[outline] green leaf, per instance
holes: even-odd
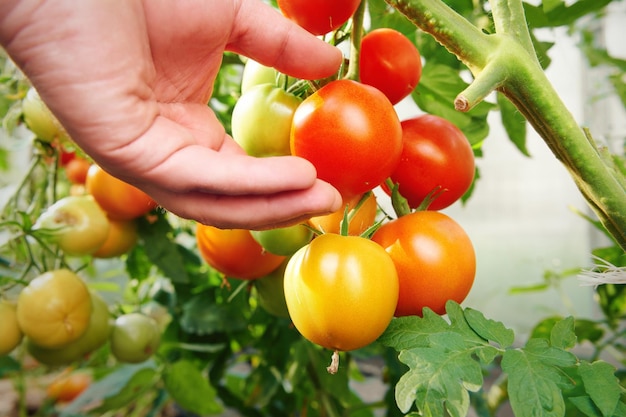
[[[164,215],[158,215],[156,221],[149,222],[145,219],[139,220],[139,234],[147,256],[151,262],[161,269],[165,276],[171,279],[175,283],[189,283],[189,277],[185,268],[185,263],[182,254],[182,249],[173,239],[173,231],[171,226]]]
[[[514,334],[513,330],[506,328],[502,323],[490,319],[486,319],[484,315],[479,311],[469,308],[465,309],[465,317],[469,325],[475,332],[486,340],[493,341],[499,344],[501,348],[506,348],[512,345],[514,341]]]
[[[216,400],[216,391],[209,385],[208,381],[194,364],[188,361],[181,360],[166,367],[163,375],[165,386],[169,394],[176,402],[180,406],[187,411],[201,415],[217,414],[222,412],[222,407]]]
[[[0,354],[0,378],[3,378],[13,373],[17,372],[21,369],[21,365],[19,361],[10,356],[6,355],[2,356]]]
[[[511,102],[502,94],[498,92],[497,97],[497,102],[500,110],[502,123],[510,140],[524,156],[530,156],[526,146],[527,123],[525,118]]]
[[[423,416],[445,416],[444,409],[453,417],[461,417],[466,416],[469,408],[469,397],[468,390],[477,391],[483,385],[482,369],[480,365],[473,357],[473,349],[467,349],[467,345],[460,334],[452,332],[445,332],[430,336],[431,347],[407,350],[400,353],[399,359],[411,368],[400,379],[396,387],[396,401],[401,411],[408,412],[414,401]]]
[[[550,346],[546,339],[530,339],[525,347],[520,349],[508,350],[504,353],[502,363],[502,370],[508,374],[508,380],[507,389],[509,394],[510,402],[516,417],[533,417],[537,416],[552,417],[562,417],[566,411],[561,389],[569,386],[569,380],[559,368],[570,366],[576,363],[576,357],[567,351]]]
[[[209,302],[207,294],[200,294],[193,297],[182,306],[183,312],[180,321],[180,325],[186,332],[199,335],[204,335],[218,332],[233,331],[245,328],[246,324],[245,318],[240,313],[227,308],[228,305]]]
[[[569,349],[575,346],[577,339],[574,329],[575,322],[573,317],[571,316],[563,320],[556,322],[553,327],[550,334],[550,342],[551,346],[563,349]]]
[[[622,390],[615,375],[616,368],[607,362],[597,361],[592,363],[582,362],[579,367],[579,373],[585,386],[586,391],[593,402],[601,412],[603,416],[613,416],[620,400]]]

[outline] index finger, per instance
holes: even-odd
[[[338,71],[343,56],[339,49],[314,36],[296,24],[281,15],[279,11],[257,0],[241,1],[235,18],[233,31],[227,45],[227,49],[253,59],[267,66],[271,66],[282,72],[295,77],[306,79],[326,78]]]

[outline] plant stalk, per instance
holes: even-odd
[[[601,151],[585,134],[554,89],[540,65],[533,48],[521,0],[490,0],[496,30],[496,34],[485,34],[440,0],[384,0],[402,13],[418,27],[431,35],[469,68],[475,78],[472,84],[456,98],[455,106],[458,110],[467,111],[495,90],[499,91],[511,101],[539,134],[556,157],[564,164],[580,191],[603,225],[619,246],[626,250],[626,192],[620,172],[604,161]]]

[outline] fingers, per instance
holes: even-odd
[[[196,220],[201,223],[222,228],[239,228],[260,230],[270,228],[291,225],[317,215],[327,214],[338,210],[342,204],[341,197],[333,187],[322,181],[316,180],[310,188],[265,195],[225,195],[195,192],[191,193],[178,193],[165,189],[156,190],[152,194],[153,198],[163,207],[179,217]]]
[[[256,60],[265,65],[274,67],[280,71],[292,76],[305,79],[312,79],[323,78],[331,75],[337,71],[342,60],[342,54],[339,49],[324,42],[284,17],[276,10],[258,0],[240,1],[240,7],[234,22],[234,29],[227,47],[231,50]]]

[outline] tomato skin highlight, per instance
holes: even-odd
[[[265,250],[252,236],[249,230],[241,229],[221,229],[211,226],[199,224],[196,227],[196,239],[199,251],[204,260],[215,269],[228,277],[242,279],[257,279],[268,274],[280,266],[285,257],[273,254]]]
[[[349,80],[342,79],[331,82],[320,89],[303,101],[294,114],[291,132],[291,153],[309,160],[315,166],[319,178],[331,184],[346,198],[370,191],[384,181],[396,167],[402,151],[402,130],[396,111],[383,93],[373,87]]]
[[[390,176],[392,182],[399,184],[398,190],[403,197],[407,199],[410,208],[417,208],[428,194],[439,186],[443,190],[429,206],[428,210],[440,210],[449,206],[461,198],[471,185],[475,174],[475,160],[471,146],[462,131],[449,121],[438,116],[426,114],[402,121],[403,141],[402,155],[395,169]],[[389,194],[391,190],[383,184],[382,188]]]
[[[421,77],[422,67],[420,53],[414,44],[402,33],[389,28],[380,28],[372,31],[363,37],[361,45],[359,68],[359,74],[361,82],[375,87],[382,91],[394,105],[409,95],[416,87]]]
[[[393,261],[380,246],[368,239],[356,236],[345,236],[334,234],[325,234],[317,237],[308,245],[296,252],[288,262],[284,278],[285,297],[290,316],[295,326],[302,335],[312,342],[331,350],[348,351],[361,348],[375,341],[386,328],[391,320],[397,303],[398,295],[398,279]]]
[[[278,6],[284,15],[314,35],[323,35],[342,26],[354,13],[362,0],[319,0],[315,1],[305,0],[277,0]]]
[[[384,224],[372,235],[372,240],[382,246],[392,258],[397,270],[399,281],[399,297],[395,316],[422,315],[422,309],[427,307],[439,314],[445,314],[445,304],[449,299],[460,303],[465,299],[473,284],[476,270],[476,256],[471,240],[458,223],[443,213],[435,211],[417,211]]]

